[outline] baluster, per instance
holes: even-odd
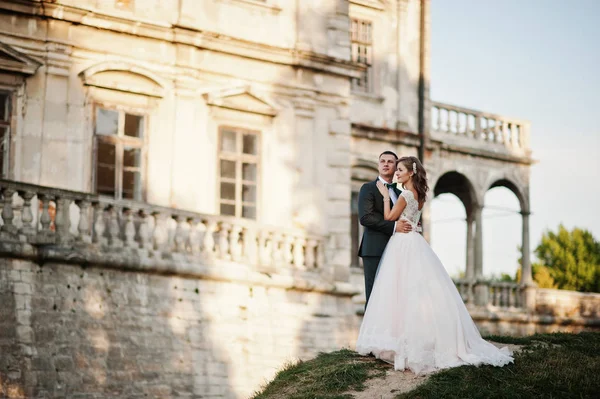
[[[293,236],[289,235],[285,235],[282,239],[282,258],[286,265],[292,265],[294,260],[292,251],[292,247],[295,240]]]
[[[35,193],[28,191],[19,191],[19,194],[24,200],[22,216],[22,225],[18,232],[28,237],[33,237],[35,234],[35,228],[32,223],[33,221],[33,216],[31,202],[35,194]]]
[[[192,255],[196,256],[200,254],[201,250],[201,246],[203,234],[203,232],[201,236],[200,230],[200,226],[205,227],[202,223],[195,219],[190,219],[189,223],[190,227],[187,243],[190,249]]]
[[[104,236],[106,228],[104,217],[105,217],[104,212],[105,214],[104,206],[100,203],[96,203],[94,206],[94,222],[93,229],[94,233],[93,242],[100,245],[104,244]]]
[[[233,225],[230,232],[229,241],[229,245],[232,259],[235,261],[241,260],[242,251],[242,247],[240,244],[240,234],[242,230],[241,226]]]
[[[261,266],[268,266],[272,265],[272,246],[270,240],[270,233],[265,230],[260,230],[258,240],[258,244],[260,263]]]
[[[437,110],[437,127],[436,125],[437,131],[442,131],[442,112],[441,108],[437,107],[434,108]]]
[[[217,222],[213,221],[208,221],[205,233],[202,241],[203,243],[203,252],[205,255],[212,256],[215,254],[215,243],[214,234],[217,229]]]
[[[152,215],[154,219],[154,229],[152,232],[152,246],[155,257],[160,257],[162,252],[166,248],[164,248],[168,239],[167,235],[165,234],[163,229],[164,225],[163,221],[164,217],[160,212],[153,212]]]
[[[6,188],[2,191],[4,206],[1,214],[4,224],[1,226],[0,231],[1,231],[11,236],[17,234],[17,227],[13,223],[14,216],[13,207],[13,196],[16,191],[10,188]]]
[[[277,232],[273,232],[271,236],[272,250],[272,255],[273,265],[277,267],[283,263],[284,259],[282,251],[282,241],[283,237],[281,233]]]
[[[72,238],[70,232],[70,210],[69,208],[72,200],[64,198],[57,198],[56,204],[55,228],[57,235],[57,243],[61,244],[65,244],[70,242]]]
[[[496,306],[501,307],[502,301],[502,295],[501,288],[498,283],[492,283],[494,287],[493,305]]]
[[[293,262],[295,267],[299,269],[304,269],[305,264],[304,253],[304,248],[306,244],[306,239],[302,237],[297,237],[294,243],[293,256]]]
[[[218,255],[221,259],[225,259],[227,260],[231,259],[229,251],[229,242],[228,238],[229,234],[229,230],[231,229],[231,224],[222,221],[218,235]]]
[[[450,110],[445,110],[446,112],[445,128],[445,132],[449,133],[451,132],[450,127],[450,117],[451,115]]]
[[[84,200],[76,200],[75,203],[79,208],[79,212],[80,216],[77,228],[78,230],[78,234],[76,238],[77,242],[89,244],[92,242],[92,238],[90,230],[89,215],[89,209],[91,205],[90,201]]]
[[[120,229],[119,216],[117,207],[112,206],[109,212],[109,219],[108,228],[109,238],[108,242],[111,247],[119,248],[123,246],[123,243],[120,237]]]
[[[454,113],[456,117],[456,119],[454,123],[457,136],[459,133],[460,135],[460,113],[456,111]]]
[[[137,214],[140,219],[140,223],[138,231],[138,234],[141,248],[146,251],[151,251],[152,249],[151,235],[150,216],[144,211],[142,210]]]
[[[136,230],[135,232],[134,214],[131,209],[127,209],[123,211],[125,215],[124,238],[124,246],[128,248],[137,248],[140,246],[135,242],[135,238]]]
[[[305,249],[306,253],[305,254],[305,258],[306,268],[308,269],[312,269],[316,267],[317,267],[316,262],[316,253],[317,241],[314,239],[310,239],[310,238],[307,240],[307,244]]]
[[[513,292],[512,285],[511,287],[510,285],[506,287],[506,289],[508,296],[508,301],[507,306],[510,308],[514,306],[515,304],[515,298],[513,294]]]
[[[243,231],[242,241],[244,258],[250,265],[256,265],[258,256],[258,251],[261,249],[260,244],[257,248],[257,236],[255,228],[245,228]]]
[[[174,251],[177,252],[184,253],[186,248],[185,247],[186,235],[184,223],[185,223],[185,218],[177,214],[174,218],[176,225],[174,237]]]
[[[518,146],[518,131],[515,123],[511,123],[510,126],[511,126],[510,131],[511,129],[511,147],[513,148],[517,148]]]
[[[482,133],[482,120],[483,118],[479,115],[475,115],[474,117],[475,127],[474,134],[474,138],[478,140],[481,139]]]

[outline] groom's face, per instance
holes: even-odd
[[[390,179],[392,178],[396,168],[396,164],[397,160],[393,155],[389,154],[384,154],[380,156],[379,161],[378,170],[381,177]]]

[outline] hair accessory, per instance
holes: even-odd
[[[416,162],[413,162],[412,165],[413,173],[416,174],[417,174],[417,169]]]

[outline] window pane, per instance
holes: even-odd
[[[256,186],[254,185],[243,185],[242,190],[242,201],[244,202],[248,202],[255,203],[256,201]]]
[[[221,185],[221,191],[220,198],[223,199],[235,200],[235,184],[233,183],[226,183],[222,182]]]
[[[114,167],[116,162],[116,154],[115,147],[112,143],[107,143],[101,140],[97,140],[97,164],[103,164],[109,166]]]
[[[236,132],[228,130],[222,130],[221,133],[221,151],[229,152],[233,152],[233,153],[237,152],[236,149]]]
[[[9,122],[10,118],[10,100],[9,93],[4,92],[0,92],[0,121]]]
[[[9,141],[9,128],[0,126],[0,177],[6,177],[8,170]]]
[[[118,132],[118,113],[117,111],[100,108],[97,108],[96,121],[95,133],[102,135],[116,135]]]
[[[245,181],[251,181],[256,182],[257,178],[257,165],[253,163],[243,163],[242,168],[242,179]]]
[[[244,134],[243,139],[243,153],[246,154],[256,155],[257,153],[257,136],[253,134]]]
[[[225,204],[222,203],[220,207],[220,214],[223,215],[228,215],[235,216],[235,205]]]
[[[256,208],[253,206],[243,206],[242,211],[242,217],[245,218],[252,219],[256,219]]]
[[[123,162],[125,168],[130,167],[141,167],[141,150],[142,149],[138,148],[124,147]]]
[[[114,197],[116,192],[115,187],[115,168],[113,167],[98,164],[96,170],[96,193],[100,194],[107,195]]]
[[[133,171],[123,171],[123,185],[122,196],[124,199],[141,200],[141,175],[140,171]]]
[[[126,136],[142,138],[143,136],[143,125],[144,117],[142,116],[129,114],[125,114],[124,133]]]
[[[236,173],[235,169],[236,165],[236,161],[222,160],[220,162],[220,173],[221,177],[230,178],[235,179]]]

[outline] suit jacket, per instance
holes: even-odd
[[[394,234],[395,221],[386,221],[384,218],[383,197],[376,186],[378,180],[363,184],[359,193],[358,204],[358,211],[360,223],[364,226],[364,232],[358,252],[358,256],[362,257],[369,256],[381,256],[391,236]],[[396,188],[396,194],[400,195],[401,191]]]

